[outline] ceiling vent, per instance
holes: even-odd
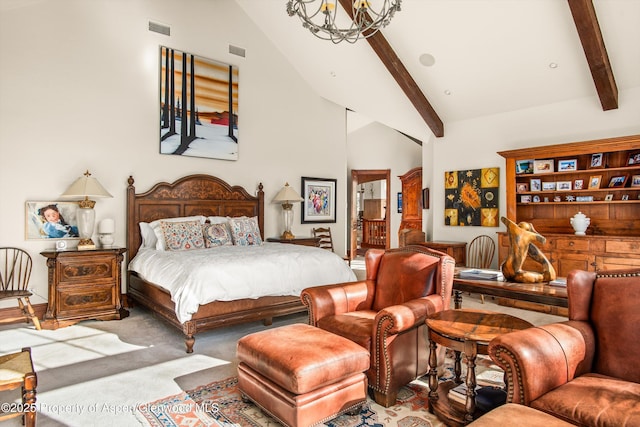
[[[229,45],[229,53],[245,58],[245,50],[244,48],[236,47],[238,46]]]
[[[162,24],[150,21],[149,22],[149,31],[150,31],[162,34],[168,36],[170,36],[170,27]]]

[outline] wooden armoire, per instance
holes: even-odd
[[[403,175],[399,176],[402,184],[402,217],[399,229],[399,233],[405,229],[411,229],[422,230],[422,167],[417,167],[410,170]]]

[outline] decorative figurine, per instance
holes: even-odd
[[[586,217],[586,215],[581,212],[579,212],[570,219],[570,223],[575,231],[575,235],[579,235],[583,236],[586,235],[586,230],[590,224],[590,218]]]
[[[530,222],[521,222],[517,224],[505,217],[501,217],[501,221],[506,225],[510,243],[509,253],[501,266],[502,272],[506,280],[522,283],[530,283],[547,282],[556,279],[556,272],[552,265],[538,247],[534,245],[535,240],[541,243],[546,243],[546,238],[539,234]],[[532,271],[526,271],[522,269],[525,260],[527,255],[542,265],[542,272]]]

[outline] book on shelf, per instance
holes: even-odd
[[[557,278],[547,283],[551,286],[562,287],[566,287],[567,284],[566,279],[567,278]]]
[[[459,277],[465,279],[471,279],[494,280],[504,280],[504,276],[500,270],[482,269],[464,269],[459,271]]]
[[[488,369],[476,375],[476,381],[479,386],[486,386],[503,387],[505,386],[504,379],[504,372],[500,370]]]

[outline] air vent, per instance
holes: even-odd
[[[149,22],[149,31],[151,31],[162,34],[168,36],[170,36],[170,27],[165,25],[150,21]]]
[[[236,47],[238,46],[229,45],[229,53],[233,54],[238,56],[245,57],[245,50],[244,48]]]

